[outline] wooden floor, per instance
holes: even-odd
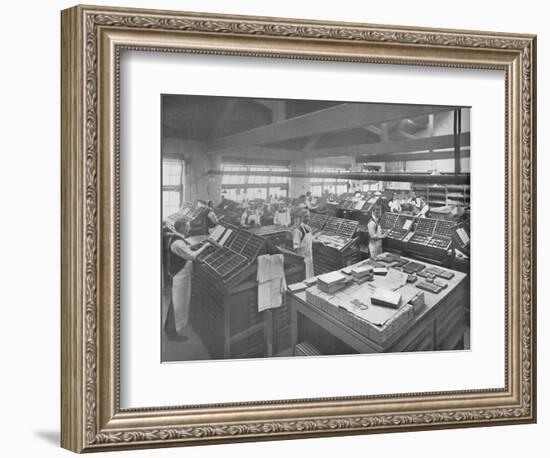
[[[161,362],[187,361],[208,360],[212,358],[200,338],[194,330],[191,324],[188,324],[184,333],[188,340],[183,341],[177,338],[172,338],[167,334],[166,329],[162,329],[161,344]],[[166,288],[163,292],[162,301],[162,307],[169,311],[166,312],[167,328],[173,329],[174,325],[174,320],[173,313],[170,309],[171,296],[170,289]]]
[[[189,338],[183,342],[175,339],[171,340],[164,330],[163,332],[162,341],[162,362],[209,360],[211,357],[198,335],[196,334],[191,325],[187,325],[184,335]]]
[[[170,339],[163,330],[162,343],[162,362],[190,361],[207,360],[211,360],[211,357],[199,336],[196,334],[191,325],[188,325],[185,334],[189,339],[184,342]],[[292,357],[293,355],[290,346],[274,356],[277,357]]]

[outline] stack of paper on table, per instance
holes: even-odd
[[[350,271],[353,279],[360,283],[374,279],[373,278],[374,272],[372,266],[358,266],[350,268]]]
[[[374,267],[374,274],[379,275],[385,275],[388,273],[388,269],[384,267]]]
[[[317,280],[317,284],[319,288],[322,291],[329,294],[334,293],[346,286],[347,277],[343,273],[336,271],[319,276]]]
[[[312,286],[317,283],[317,277],[315,277],[305,278],[304,283],[308,286]]]
[[[398,292],[388,290],[380,288],[376,288],[371,297],[371,304],[376,305],[383,306],[395,309],[399,308],[400,303],[401,299],[401,294]]]
[[[288,290],[291,292],[298,293],[296,292],[304,291],[307,287],[307,285],[303,282],[297,282],[299,283],[295,283],[288,286]]]

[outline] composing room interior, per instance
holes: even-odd
[[[286,100],[166,94],[161,96],[162,130],[162,318],[161,323],[162,361],[180,361],[452,350],[470,349],[470,107],[455,106],[369,103],[309,100]]]

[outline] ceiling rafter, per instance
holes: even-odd
[[[371,104],[343,103],[338,105],[274,123],[230,136],[217,139],[208,143],[207,150],[213,152],[233,147],[241,147],[271,143],[297,138],[308,137],[316,134],[347,130],[368,125],[374,125],[389,121],[447,111],[451,111],[455,107],[443,106],[395,105],[387,104],[378,105],[374,110]]]

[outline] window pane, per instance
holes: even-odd
[[[337,194],[347,193],[347,185],[345,184],[343,185],[338,185],[337,188]]]
[[[249,184],[266,183],[270,182],[269,181],[269,177],[267,176],[262,176],[250,175],[248,181]],[[249,170],[251,172],[270,171],[269,167],[263,167],[251,166]]]
[[[274,176],[270,178],[270,183],[288,183],[288,177],[286,176]],[[273,166],[272,171],[277,172],[289,173],[289,168],[287,167],[274,167]]]
[[[163,210],[162,215],[163,221],[170,215],[178,211],[180,204],[180,193],[177,191],[163,191]]]
[[[266,186],[261,188],[249,188],[248,191],[248,197],[250,200],[255,199],[266,199],[267,197],[267,190]]]
[[[230,200],[236,200],[237,194],[236,195],[237,190],[234,188],[230,189],[227,189],[227,198]]]
[[[242,188],[228,190],[228,198],[235,200],[239,202],[246,196],[248,200],[257,199],[268,199],[270,194],[283,195],[278,190],[279,185],[285,190],[284,195],[288,194],[287,193],[289,178],[285,176],[278,177],[267,175],[252,175],[251,172],[265,172],[280,171],[286,173],[290,171],[289,167],[277,165],[246,165],[222,164],[222,171],[234,171],[243,172],[243,174],[235,176],[224,175],[222,178],[222,188],[231,185],[242,185]]]
[[[175,159],[162,159],[162,183],[163,187],[162,200],[162,216],[163,220],[171,214],[179,210],[183,192],[183,187],[184,183],[182,181],[185,170],[185,165],[183,160]]]
[[[311,186],[311,191],[313,196],[317,196],[317,197],[322,195],[322,186],[318,185],[316,186]]]
[[[246,177],[243,173],[243,175],[222,175],[222,184],[244,184]],[[232,165],[222,165],[222,170],[225,171],[237,172],[239,171],[246,172],[247,169],[246,166]]]
[[[181,180],[183,165],[182,160],[164,159],[162,165],[163,185],[181,185]]]

